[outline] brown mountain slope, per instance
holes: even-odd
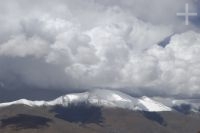
[[[0,108],[0,133],[197,133],[200,129],[200,114],[190,114],[186,115],[176,112],[164,112],[160,113],[140,112],[136,112],[128,110],[120,109],[113,109],[93,107],[89,107],[84,105],[76,106],[72,106],[67,108],[59,107],[37,107],[35,108],[21,105],[17,105],[4,108]]]

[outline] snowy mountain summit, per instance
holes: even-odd
[[[150,98],[145,96],[137,98],[124,93],[118,91],[97,89],[99,90],[93,90],[88,92],[80,93],[69,94],[59,97],[54,100],[50,101],[32,101],[24,99],[21,99],[16,101],[5,103],[0,103],[0,107],[6,107],[8,106],[21,104],[34,107],[35,106],[53,106],[57,105],[66,106],[66,107],[70,105],[70,104],[74,104],[85,103],[90,105],[106,107],[111,108],[119,108],[128,109],[136,111],[138,110],[143,111],[157,112],[164,111],[171,111],[173,110],[169,107]]]

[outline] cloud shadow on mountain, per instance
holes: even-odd
[[[167,125],[164,119],[159,113],[155,112],[151,112],[143,111],[142,113],[144,117],[152,121],[154,121],[163,126],[166,126]]]
[[[76,105],[70,105],[67,107],[57,106],[55,107],[50,111],[56,113],[55,116],[56,117],[72,123],[78,123],[85,124],[94,123],[99,125],[103,122],[103,118],[102,114],[101,109],[100,107],[93,106],[89,106],[83,103]]]
[[[52,122],[52,120],[48,118],[39,116],[24,114],[18,114],[18,115],[11,117],[0,120],[1,122],[1,123],[0,127],[3,128],[8,127],[6,126],[11,126],[17,130],[26,129],[36,129],[50,126],[47,124],[50,122]]]
[[[192,106],[189,104],[180,104],[182,105],[178,105],[171,107],[177,111],[186,115],[191,113]]]

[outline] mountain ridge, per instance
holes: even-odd
[[[63,95],[52,100],[47,101],[43,100],[34,100],[20,99],[15,101],[9,102],[0,103],[0,108],[6,107],[8,106],[21,104],[33,107],[48,106],[54,106],[58,105],[66,107],[72,104],[76,104],[85,103],[89,105],[106,107],[111,108],[118,108],[127,109],[135,111],[143,111],[156,112],[171,111],[175,111],[187,113],[192,112],[200,112],[200,101],[196,100],[186,99],[178,100],[173,98],[151,97],[143,96],[139,97],[135,97],[125,93],[118,91],[114,90],[96,89],[97,90],[93,90],[79,93],[71,93],[64,95]]]
[[[74,104],[83,103],[81,102],[87,103],[91,105],[107,107],[113,108],[118,107],[116,108],[121,108],[133,110],[147,111],[152,112],[168,111],[172,111],[173,109],[172,108],[167,106],[148,97],[144,96],[139,98],[133,97],[127,94],[118,91],[97,89],[98,90],[87,91],[89,92],[77,93],[67,94],[63,96],[61,96],[53,100],[49,101],[33,101],[25,99],[22,99],[11,102],[4,103],[0,103],[0,107],[6,107],[8,106],[21,104],[31,106],[31,107],[38,106],[54,106],[56,105],[67,106],[70,104]]]

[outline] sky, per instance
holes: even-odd
[[[200,33],[199,31],[200,11],[199,7],[200,3],[198,0],[183,0],[179,1],[169,0],[71,0],[34,0],[30,1],[24,0],[8,0],[0,2],[0,88],[5,90],[37,88],[50,89],[80,90],[102,88],[110,88],[125,91],[142,95],[163,96],[176,96],[193,97],[200,96]],[[178,17],[175,13],[184,12],[186,2],[189,4],[189,11],[199,13],[199,16],[191,17],[189,25],[185,25],[184,17]]]

